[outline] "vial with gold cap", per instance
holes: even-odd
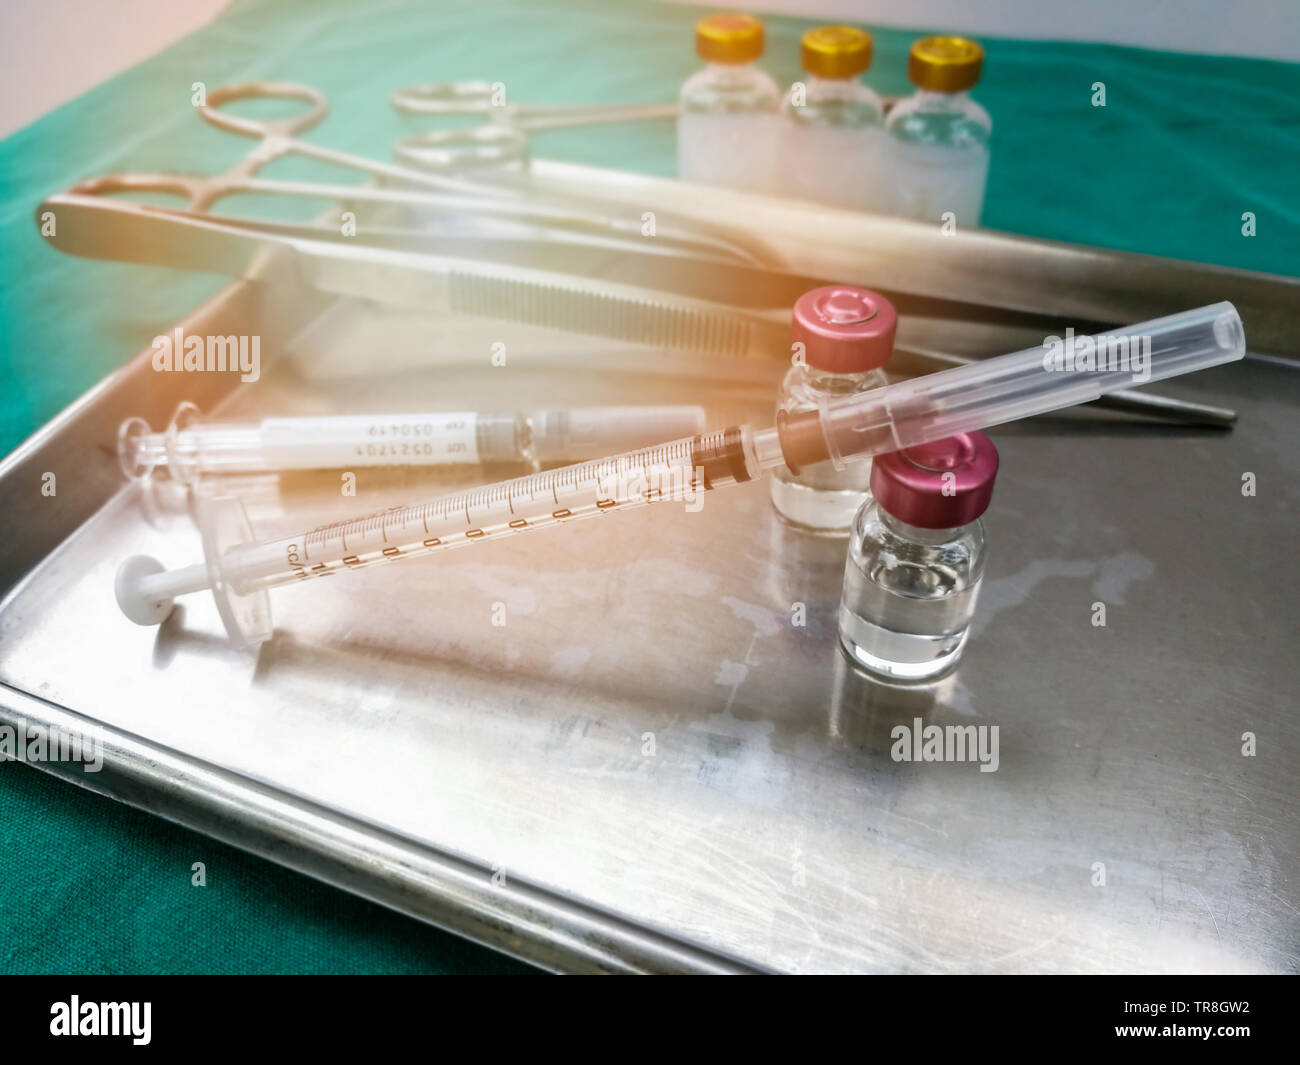
[[[859,80],[872,64],[873,40],[867,31],[851,26],[821,26],[804,33],[801,44],[801,61],[808,78],[794,84],[782,103],[783,120],[778,152],[775,190],[784,195],[846,208],[871,209],[877,205],[878,162],[883,146],[883,104],[879,95]]]
[[[764,52],[764,29],[761,20],[745,14],[715,14],[700,20],[696,27],[696,52],[708,65],[685,82],[679,98],[678,139],[678,175],[685,180],[755,191],[770,191],[780,93],[774,80],[754,64]]]
[[[943,224],[978,226],[981,217],[989,162],[990,115],[968,95],[980,76],[984,53],[978,43],[958,36],[935,36],[916,41],[910,49],[908,74],[918,91],[894,107],[885,123],[888,145],[886,160],[888,179],[884,209],[908,217]]]

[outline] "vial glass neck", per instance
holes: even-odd
[[[926,545],[936,545],[948,542],[958,538],[967,526],[963,525],[940,529],[925,528],[911,525],[892,515],[877,501],[882,524],[896,535],[911,542]]]
[[[959,107],[969,100],[969,90],[961,90],[953,92],[946,92],[918,88],[914,95],[914,99],[922,105],[929,104],[948,108]]]
[[[814,389],[838,394],[862,391],[863,386],[884,382],[876,379],[881,377],[881,370],[877,368],[846,372],[837,372],[805,365],[804,370],[806,384]]]
[[[755,61],[732,63],[706,62],[705,69],[716,77],[741,79],[749,76],[756,70]]]
[[[850,76],[835,78],[807,73],[804,79],[805,84],[808,89],[822,88],[831,89],[842,89],[856,85],[858,81],[858,76]]]

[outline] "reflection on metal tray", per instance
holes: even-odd
[[[959,673],[936,687],[911,691],[873,686],[847,667],[834,639],[844,542],[800,537],[773,520],[763,483],[709,496],[698,514],[667,506],[516,538],[394,571],[386,566],[276,593],[276,635],[256,656],[230,649],[212,603],[196,596],[158,631],[125,622],[110,593],[116,564],[135,551],[187,563],[199,549],[183,503],[161,488],[147,498],[120,486],[112,444],[119,420],[135,414],[161,424],[181,398],[221,415],[686,401],[704,404],[712,426],[768,416],[782,365],[673,356],[494,322],[425,320],[421,315],[241,281],[182,325],[188,333],[261,334],[266,367],[258,386],[152,371],[142,355],[0,466],[0,486],[17,510],[0,581],[0,718],[99,727],[108,747],[103,774],[50,765],[85,784],[547,967],[609,970],[1272,970],[1297,968],[1296,812],[1291,776],[1300,738],[1290,724],[1296,591],[1267,564],[1296,499],[1295,369],[1260,358],[1168,384],[1171,394],[1240,408],[1233,433],[1135,424],[1097,411],[1077,411],[996,430],[1004,467],[988,522],[993,549],[975,632]],[[356,498],[339,497],[337,473],[240,480],[259,537],[437,492],[446,479],[363,470]],[[891,728],[917,719],[1000,727],[1000,768],[893,762]],[[14,486],[75,465],[52,507]],[[1257,757],[1241,756],[1244,731],[1260,737]],[[1259,495],[1241,496],[1242,472],[1256,473]],[[1108,604],[1107,626],[1092,626],[1095,601]]]

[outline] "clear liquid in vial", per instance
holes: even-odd
[[[958,226],[978,226],[982,212],[989,164],[988,148],[979,147],[964,151],[926,144],[912,144],[891,140],[886,142],[887,163],[884,169],[891,177],[875,186],[879,195],[878,208],[888,213],[940,224],[950,212]]]
[[[773,79],[751,63],[730,64],[712,63],[687,80],[680,95],[677,129],[678,155],[678,175],[682,180],[761,192],[769,191],[773,180],[780,94]]]
[[[989,146],[992,124],[987,112],[965,92],[932,92],[923,89],[895,106],[886,123],[887,143],[883,171],[890,176],[881,189],[883,211],[938,224],[946,221],[945,215],[952,213],[959,228],[976,227],[980,223],[989,166]]]
[[[874,501],[863,509],[854,523],[839,615],[840,640],[851,659],[868,672],[896,681],[918,681],[936,678],[955,666],[964,648],[975,607],[983,566],[983,529],[981,521],[953,530],[924,530],[905,525],[883,512]]]
[[[846,536],[856,513],[870,497],[871,460],[858,458],[848,462],[839,470],[830,460],[814,464],[795,474],[785,467],[774,468],[770,482],[771,499],[778,516],[792,526],[816,535]],[[816,410],[822,398],[833,398],[865,391],[886,384],[887,378],[883,371],[876,369],[855,373],[834,373],[796,365],[784,377],[778,408],[791,414]]]
[[[809,467],[796,476],[783,467],[773,470],[770,491],[774,508],[781,519],[802,531],[816,535],[845,537],[855,514],[869,495],[870,460],[853,462],[838,472],[830,461]]]

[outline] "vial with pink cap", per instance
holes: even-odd
[[[841,642],[852,660],[868,672],[892,681],[921,681],[939,677],[956,666],[966,643],[985,563],[986,541],[982,515],[990,503],[998,465],[997,449],[985,434],[975,431],[875,457],[871,479],[872,500],[861,509],[853,520],[838,624]]]
[[[794,306],[792,334],[796,362],[783,381],[776,411],[791,414],[820,410],[826,403],[846,395],[863,392],[888,383],[882,368],[892,354],[897,318],[894,308],[882,295],[863,288],[840,285],[817,288],[802,295]],[[847,463],[839,470],[831,461],[820,462],[795,471],[783,466],[774,471],[770,483],[772,504],[780,518],[799,529],[823,535],[845,535],[858,509],[869,497],[871,462],[867,459]]]

